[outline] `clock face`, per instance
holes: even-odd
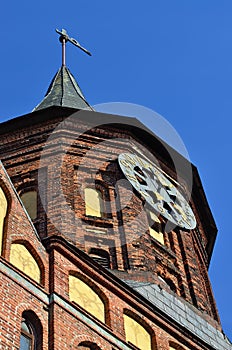
[[[157,166],[134,154],[130,153],[123,153],[119,155],[118,161],[122,171],[127,179],[132,185],[143,197],[146,201],[154,210],[172,223],[182,228],[192,229],[196,227],[196,220],[191,208],[183,196],[168,178],[163,171],[159,170]]]

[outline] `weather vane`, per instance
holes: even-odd
[[[81,46],[79,42],[76,39],[72,38],[69,37],[65,29],[62,29],[60,32],[57,28],[56,31],[59,35],[60,33],[60,37],[59,39],[62,44],[62,66],[65,66],[66,64],[66,44],[68,41],[70,42],[77,47],[86,53],[90,56],[91,56],[91,54],[88,50]]]

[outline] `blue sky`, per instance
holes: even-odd
[[[134,103],[153,109],[167,119],[179,133],[188,150],[191,160],[198,168],[219,232],[210,268],[210,276],[225,333],[232,339],[231,316],[232,312],[231,295],[232,282],[231,275],[232,256],[231,251],[232,239],[230,226],[232,189],[231,184],[231,155],[232,141],[231,136],[232,102],[232,0],[147,0],[143,2],[135,0],[118,0],[114,2],[104,0],[46,1],[33,2],[25,0],[18,2],[5,2],[1,7],[0,17],[1,29],[1,50],[0,65],[1,75],[0,94],[1,98],[0,111],[0,120],[4,120],[30,112],[41,100],[53,76],[59,67],[61,62],[60,47],[55,28],[66,28],[72,37],[77,39],[92,52],[93,56],[89,57],[71,45],[67,46],[67,64],[79,83],[89,103],[125,102]]]

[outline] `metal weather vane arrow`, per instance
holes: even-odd
[[[91,53],[86,49],[82,46],[80,44],[76,39],[72,38],[69,37],[66,30],[64,29],[60,30],[56,29],[56,32],[61,35],[59,39],[62,44],[62,65],[65,66],[66,56],[66,42],[71,42],[72,44],[80,49],[90,56],[91,56]]]

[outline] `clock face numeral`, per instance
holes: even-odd
[[[130,153],[121,153],[118,158],[119,164],[125,176],[132,185],[142,196],[150,206],[152,206],[155,211],[173,223],[183,228],[192,229],[196,227],[196,220],[191,208],[183,196],[165,174],[157,168],[157,166],[134,154]]]

